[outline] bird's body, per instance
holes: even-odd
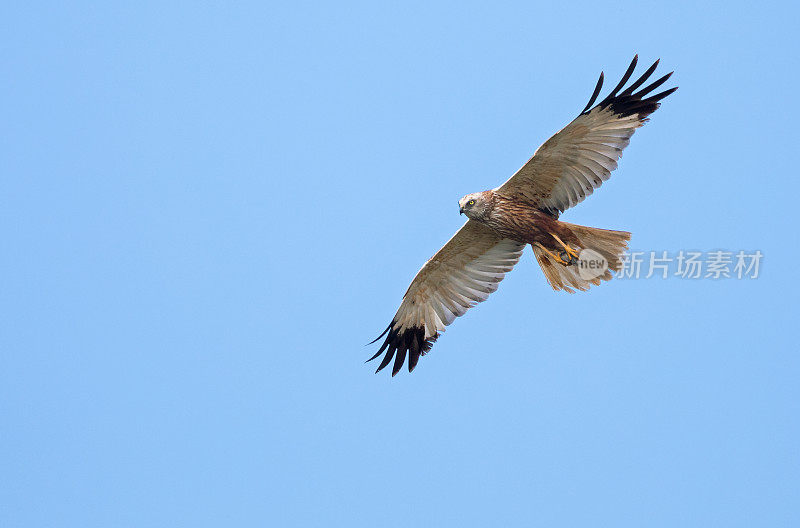
[[[649,97],[644,97],[666,81],[671,73],[640,89],[656,68],[658,61],[626,89],[620,92],[638,63],[635,57],[622,80],[608,96],[592,108],[602,86],[602,73],[588,105],[578,117],[544,143],[520,170],[500,187],[464,196],[459,202],[460,211],[470,219],[422,268],[411,283],[395,316],[381,337],[387,335],[374,359],[386,350],[378,372],[394,360],[392,376],[399,371],[408,355],[410,372],[415,367],[420,356],[427,352],[447,325],[495,291],[504,276],[518,261],[526,245],[530,245],[551,287],[572,293],[611,279],[620,266],[631,233],[576,225],[559,220],[560,213],[580,202],[607,180],[634,132],[659,106],[659,101],[677,89],[673,88]],[[604,264],[596,273],[584,273],[584,254]]]
[[[513,196],[490,190],[479,193],[488,205],[485,215],[478,215],[470,218],[483,223],[506,238],[529,244],[533,244],[537,242],[550,246],[555,242],[550,233],[554,232],[563,240],[568,243],[575,241],[572,233],[556,216],[541,210],[523,196]]]

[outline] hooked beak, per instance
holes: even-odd
[[[463,215],[464,213],[464,208],[460,206],[460,215]]]

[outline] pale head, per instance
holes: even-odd
[[[468,218],[476,220],[484,220],[488,214],[491,207],[491,190],[466,195],[459,200],[460,213],[465,214]]]

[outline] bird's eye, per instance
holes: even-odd
[[[470,205],[471,206],[475,204],[475,200],[470,200],[467,205]]]

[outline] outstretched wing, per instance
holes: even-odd
[[[488,227],[470,219],[418,272],[404,296],[401,305],[389,326],[373,343],[386,335],[384,342],[378,351],[368,362],[387,351],[376,372],[382,370],[395,357],[392,373],[393,377],[401,368],[408,353],[409,358],[408,369],[412,372],[421,356],[428,352],[442,331],[457,317],[462,315],[474,305],[487,299],[490,294],[497,290],[499,283],[520,259],[525,244],[504,238]]]
[[[672,74],[672,71],[640,90],[636,91],[652,75],[658,64],[658,60],[636,81],[620,93],[636,67],[638,54],[633,60],[620,82],[608,96],[590,110],[601,90],[603,82],[602,72],[591,98],[585,109],[572,122],[541,145],[532,158],[513,176],[496,190],[507,194],[520,196],[541,209],[555,215],[579,203],[609,178],[635,130],[648,120],[648,116],[661,106],[659,101],[675,91],[676,87],[645,98],[649,94],[664,83]]]

